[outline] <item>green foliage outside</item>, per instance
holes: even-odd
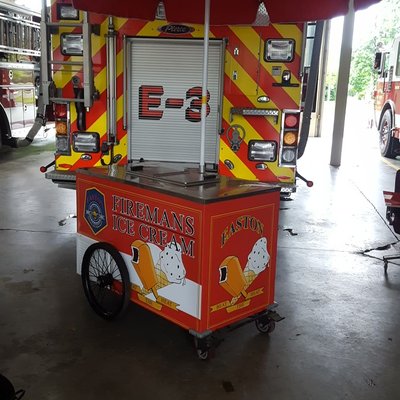
[[[356,49],[353,49],[353,53],[351,66],[349,88],[349,95],[357,97],[360,99],[365,98],[370,98],[377,79],[377,74],[373,68],[374,56],[379,44],[382,44],[384,48],[390,48],[395,37],[400,36],[400,28],[399,24],[400,16],[400,0],[383,0],[378,6],[379,10],[376,15],[374,32],[370,37],[366,37],[364,43]]]
[[[337,78],[337,74],[336,73],[328,72],[325,77],[325,101],[334,101],[336,98]]]

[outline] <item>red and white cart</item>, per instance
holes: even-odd
[[[273,312],[279,204],[279,188],[270,185],[221,177],[211,174],[200,174],[194,169],[178,170],[150,164],[145,166],[96,168],[77,171],[78,267],[89,303],[98,314],[107,319],[113,318],[120,314],[131,301],[187,329],[195,338],[199,358],[207,358],[211,335],[214,331],[253,319],[261,332],[272,332],[279,315]]]

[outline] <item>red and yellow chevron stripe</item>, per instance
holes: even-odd
[[[231,115],[230,110],[234,107],[244,107],[249,108],[266,107],[279,110],[299,108],[300,98],[300,58],[302,46],[302,26],[293,24],[276,24],[266,27],[242,27],[232,26],[211,28],[210,37],[226,39],[225,68],[223,87],[222,124],[225,131],[233,124],[239,124],[244,128],[246,135],[238,151],[233,151],[225,134],[220,138],[220,173],[245,179],[290,183],[294,183],[294,168],[283,168],[278,166],[278,161],[266,163],[267,168],[262,170],[256,169],[256,163],[248,160],[248,144],[250,140],[275,140],[279,145],[281,125],[281,112],[279,118],[236,115]],[[92,35],[92,56],[95,87],[101,96],[86,115],[87,131],[100,133],[101,142],[107,139],[106,90],[106,38],[108,20],[106,16],[90,15],[90,22],[100,24],[100,36]],[[128,138],[122,126],[123,110],[123,36],[144,37],[172,36],[160,31],[160,26],[167,25],[165,21],[146,22],[115,18],[114,22],[117,35],[117,127],[119,144],[115,148],[115,153],[122,156],[122,163],[126,163]],[[265,40],[271,38],[290,38],[294,40],[296,53],[294,61],[290,63],[266,62],[263,53]],[[71,78],[76,75],[82,79],[82,69],[76,66],[58,66],[54,71],[53,78],[57,88],[61,88],[64,97],[74,97]],[[100,165],[100,154],[93,154],[92,160],[81,160],[81,153],[71,152],[70,156],[58,155],[55,166],[60,170]],[[52,35],[53,58],[57,60],[73,61],[80,58],[62,56],[60,49],[60,35]],[[281,82],[281,76],[276,73],[277,69],[291,71],[291,82],[298,86],[283,87],[272,84]],[[178,38],[203,38],[203,26],[192,25],[192,31]],[[71,105],[71,121],[72,131],[76,130],[76,110]],[[265,105],[260,105],[256,99],[260,96],[266,96],[271,100]],[[59,32],[77,32],[79,28],[62,28]],[[230,161],[234,168],[229,170],[224,161]],[[56,1],[51,7],[55,16]]]

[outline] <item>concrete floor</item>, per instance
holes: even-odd
[[[391,264],[385,277],[380,252],[364,252],[399,240],[385,222],[382,189],[392,189],[397,161],[387,164],[378,155],[373,131],[351,137],[355,150],[345,152],[343,166],[339,169],[330,168],[326,144],[322,139],[311,139],[306,153],[300,164],[300,172],[316,183],[311,190],[301,183],[292,201],[281,202],[276,296],[280,313],[286,317],[269,337],[259,334],[252,323],[229,334],[218,348],[215,358],[207,362],[199,361],[186,333],[174,325],[132,304],[123,320],[106,322],[97,317],[88,306],[75,267],[75,192],[57,188],[42,177],[37,168],[52,159],[50,140],[40,140],[27,149],[16,151],[2,149],[0,153],[0,372],[7,376],[16,387],[27,390],[26,398],[31,400],[152,399],[289,399],[400,399],[400,336],[400,267]]]

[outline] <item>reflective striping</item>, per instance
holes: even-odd
[[[104,112],[88,129],[88,131],[92,131],[97,132],[102,136],[106,133],[107,119],[106,112]]]
[[[255,80],[254,95],[260,96],[256,89],[262,88],[267,95],[275,101],[277,108],[298,108],[300,96],[300,88],[298,87],[289,89],[277,86],[273,86],[273,83],[280,83],[281,77],[273,76],[272,68],[275,63],[267,63],[261,59],[258,61],[258,53],[260,45],[258,33],[252,29],[248,28],[239,30],[237,28],[232,30],[230,37],[230,43],[233,44],[226,49],[236,62],[240,63],[245,70],[251,75],[258,78],[258,86]],[[240,49],[238,56],[233,54],[235,45]],[[292,79],[292,82],[297,83],[297,79]],[[240,37],[236,35],[240,32]],[[251,92],[246,93],[250,94]]]
[[[233,26],[225,27],[211,27],[210,37],[226,38],[226,45],[223,80],[224,84],[224,94],[221,112],[223,113],[222,124],[225,130],[232,124],[242,125],[246,132],[245,138],[236,153],[230,148],[231,144],[225,135],[222,135],[214,146],[218,147],[220,169],[224,174],[251,180],[282,181],[286,183],[294,181],[294,168],[279,168],[277,162],[265,164],[269,167],[265,170],[256,169],[257,162],[248,160],[248,142],[253,139],[264,140],[274,140],[279,144],[281,112],[283,108],[299,109],[300,87],[273,86],[273,83],[280,83],[282,75],[276,73],[276,68],[289,69],[292,73],[291,83],[298,83],[298,69],[300,65],[298,58],[292,63],[287,64],[278,62],[269,63],[264,61],[264,41],[260,41],[260,32],[264,39],[270,37],[286,37],[296,39],[296,53],[301,52],[302,33],[299,26],[281,24],[254,28]],[[122,156],[120,163],[127,162],[128,135],[122,128],[123,104],[123,36],[134,37],[160,37],[177,40],[182,39],[203,37],[203,25],[190,25],[195,29],[189,34],[174,36],[163,33],[158,29],[168,23],[164,21],[141,22],[120,18],[114,18],[114,25],[118,32],[116,69],[117,83],[117,100],[116,104],[118,137],[120,144],[114,150]],[[105,62],[106,58],[106,42],[104,37],[107,32],[108,18],[98,19],[102,23],[100,36],[92,35],[92,53],[95,87],[99,92],[101,97],[86,115],[87,131],[99,132],[102,142],[106,141],[107,127],[106,100],[107,78]],[[229,110],[233,107],[256,109],[261,108],[269,108],[279,110],[278,120],[276,124],[274,117],[233,115],[233,122]],[[101,166],[100,154],[93,155],[92,161],[80,160],[81,152],[69,156],[57,156],[57,164],[73,164],[73,168],[92,165]],[[57,86],[64,88],[64,97],[73,97],[73,90],[70,77],[81,74],[64,67],[65,73],[56,72]],[[165,113],[183,109],[181,96],[167,96]],[[257,98],[264,95],[272,99],[267,103],[258,103]],[[71,109],[71,121],[76,125],[76,112],[73,103]],[[223,163],[226,158],[234,164],[235,168],[231,170]],[[61,59],[66,59],[57,49],[56,54]],[[200,97],[198,102],[203,103],[208,100]],[[130,102],[137,101],[137,97],[131,96]],[[109,162],[109,155],[104,155],[104,161]],[[74,65],[75,70],[81,68]]]
[[[105,66],[98,74],[97,73],[94,79],[96,89],[101,93],[105,92],[106,88],[107,80],[107,70]]]
[[[114,147],[114,156],[118,154],[119,154],[123,155],[127,153],[127,135],[124,135],[120,140],[119,144],[118,145]],[[96,167],[98,166],[102,166],[100,158],[95,165]],[[105,155],[104,158],[107,163],[109,159],[109,155]]]
[[[270,26],[274,28],[275,28],[278,33],[283,37],[287,38],[291,38],[295,40],[296,41],[295,50],[296,53],[298,57],[301,57],[302,42],[303,38],[303,33],[299,26],[295,24],[274,24]]]
[[[287,176],[293,180],[294,178],[294,173],[292,168],[282,167],[278,167],[278,160],[274,162],[268,162],[268,168],[275,177],[279,180],[288,181],[278,178],[281,176]],[[252,126],[243,116],[239,124],[243,126],[244,130],[246,131],[246,135],[244,139],[244,143],[248,144],[249,140],[265,140],[266,138],[261,136],[258,131],[254,130]],[[225,122],[229,121],[229,110],[232,105],[224,95],[224,104],[225,104],[223,117]],[[247,156],[243,158],[246,162],[248,164],[255,168],[255,163],[249,160],[248,160]],[[259,177],[262,176],[263,172],[257,170]],[[221,153],[221,161],[227,156]],[[238,177],[242,175],[238,175],[233,169],[232,173],[233,173]],[[240,167],[240,174],[243,170],[243,166]],[[269,137],[270,141],[274,138]],[[241,165],[244,165],[244,162],[241,162]],[[250,135],[248,132],[251,132],[251,137]],[[250,173],[252,173],[248,167]],[[278,137],[275,139],[278,140]],[[221,149],[223,148],[221,145]]]
[[[165,25],[165,22],[158,21],[154,21],[148,23],[139,31],[137,36],[142,36],[146,37],[147,36],[152,37],[156,37],[160,35],[160,31],[158,29],[159,26]]]
[[[120,31],[123,27],[128,21],[128,19],[126,18],[118,17],[120,18],[115,18],[113,19],[114,25],[116,31]]]
[[[264,48],[259,49],[260,45],[259,33],[253,29],[249,28],[231,27],[232,30],[241,41],[247,50],[252,54],[254,58],[253,62],[258,62],[259,50],[263,53]],[[292,74],[291,82],[295,84],[299,84],[299,81],[296,76],[298,71],[293,71],[294,64],[274,63],[265,62],[263,58],[263,54],[260,54],[260,65],[264,72],[268,74],[270,79],[280,84],[281,76],[273,76],[272,68],[276,65],[283,65],[285,69],[291,70]],[[300,98],[300,87],[286,88],[288,87],[276,87],[271,89],[276,89],[287,94],[297,106]],[[260,76],[260,84],[262,85],[263,78],[262,80]],[[290,108],[287,104],[284,108]],[[281,37],[291,37],[287,35]],[[248,62],[247,59],[244,61]]]
[[[228,52],[225,59],[232,63],[237,71],[239,77],[241,78],[231,82],[235,85],[252,105],[254,107],[259,107],[260,105],[257,101],[257,97],[259,96],[268,95],[260,88],[256,97],[255,95],[250,97],[247,93],[255,93],[254,90],[257,85],[255,81],[252,78],[242,66],[237,63]],[[276,104],[271,100],[268,104],[268,108],[278,108]],[[273,128],[278,132],[279,132],[278,126]],[[228,107],[224,104],[224,110]],[[233,106],[230,104],[229,109]],[[229,80],[231,78],[228,76]],[[226,120],[229,121],[229,118]]]
[[[250,180],[256,180],[257,178],[243,161],[238,157],[236,153],[232,151],[228,145],[222,141],[220,143],[220,159],[222,163],[227,159],[231,161],[234,165],[234,169],[230,171],[235,177]]]
[[[240,118],[246,118],[255,130],[261,134],[265,138],[267,134],[273,134],[278,140],[280,128],[279,119],[280,118],[278,115],[278,123],[274,124],[274,118],[248,118],[245,116],[235,115],[231,122],[234,123],[240,121]],[[230,86],[229,91],[227,89],[225,92],[225,96],[231,104],[238,104],[238,98],[240,98],[240,104],[245,107],[250,108],[254,107],[254,106],[249,99],[245,97],[238,87],[231,82],[229,78],[225,74],[225,86]],[[228,126],[231,123],[230,118],[227,121]],[[228,111],[230,114],[230,106]]]

